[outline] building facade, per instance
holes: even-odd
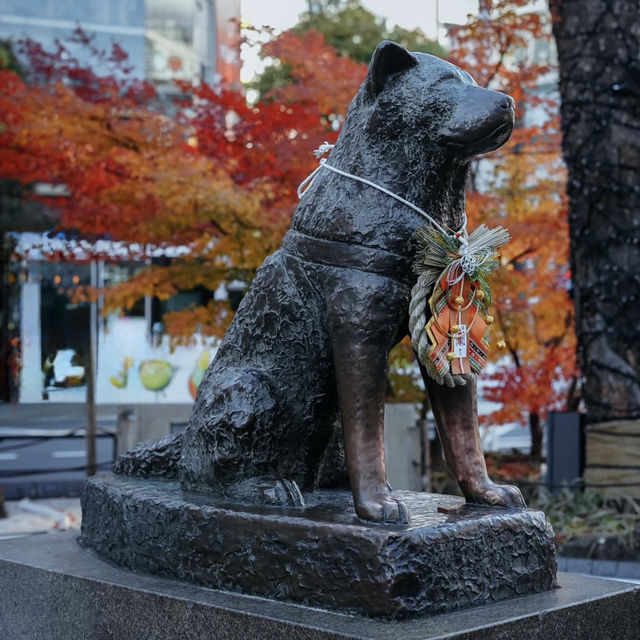
[[[239,56],[240,0],[81,0],[0,0],[0,39],[13,41],[29,37],[50,49],[57,40],[64,41],[78,25],[93,37],[96,47],[108,50],[113,42],[117,42],[128,54],[135,77],[147,79],[160,88],[177,80],[201,80],[213,85],[220,82],[240,84],[240,60]]]

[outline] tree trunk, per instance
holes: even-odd
[[[529,423],[531,439],[531,446],[530,457],[535,460],[539,460],[542,459],[543,442],[543,430],[539,413],[529,413]]]
[[[640,16],[638,0],[549,0],[559,60],[563,150],[568,169],[568,186],[572,267],[579,363],[584,377],[583,395],[589,423],[640,417],[640,341],[637,336],[640,323],[640,189],[638,182],[640,167]]]

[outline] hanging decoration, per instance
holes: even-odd
[[[493,300],[486,277],[501,265],[498,248],[510,240],[509,232],[501,227],[490,229],[481,224],[469,237],[464,228],[456,233],[445,233],[426,225],[416,231],[418,248],[413,267],[419,278],[412,291],[409,322],[412,342],[420,361],[434,380],[442,383],[448,375],[453,376],[481,372],[488,356],[488,328],[495,318],[488,312]]]

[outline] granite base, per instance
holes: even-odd
[[[632,640],[638,637],[638,612],[640,608],[640,586],[615,581],[559,573],[559,588],[548,592],[485,605],[474,609],[427,618],[396,621],[387,621],[323,611],[305,606],[203,588],[192,584],[136,573],[110,565],[76,543],[77,532],[61,532],[0,541],[0,638],[15,640],[169,640],[184,638],[191,640],[442,640],[558,640],[583,640],[588,637],[603,640]]]

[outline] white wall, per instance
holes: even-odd
[[[40,312],[40,282],[26,282],[22,284],[20,296],[20,317],[21,356],[20,386],[19,399],[21,403],[42,402],[42,368]]]

